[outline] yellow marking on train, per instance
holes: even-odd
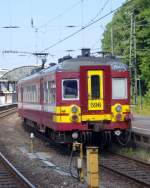
[[[128,112],[129,114],[130,110],[130,105],[122,105],[118,103],[117,103],[111,107],[112,115],[112,122],[117,122],[117,120],[116,115],[119,114],[121,115],[120,121],[124,121],[125,115],[126,114],[123,114]],[[116,110],[116,108],[119,104],[122,108],[121,112],[118,113]]]
[[[71,117],[71,115],[65,115],[67,116],[63,115],[63,116],[58,115],[54,115],[53,117],[53,121],[59,123],[74,123],[72,120]],[[75,123],[80,123],[81,122],[81,118],[82,117],[78,116],[78,119]]]
[[[75,106],[73,105],[69,106],[57,106],[56,109],[55,113],[57,114],[61,114],[65,113],[68,114],[72,113],[71,110],[72,106]],[[81,110],[79,106],[75,105],[78,109],[77,113],[80,114],[81,112]]]
[[[111,120],[111,114],[107,114],[99,115],[101,114],[97,115],[82,115],[82,121],[100,121],[107,120]]]
[[[91,122],[96,121],[111,120],[111,116],[110,114],[107,114],[103,115],[82,115],[82,121],[93,121]],[[54,117],[53,115],[53,121],[60,123],[64,122],[65,123],[72,123],[71,116],[65,115],[67,116],[59,116],[55,115]],[[78,120],[77,123],[80,123],[81,122],[81,118],[80,115]]]
[[[88,110],[103,110],[104,108],[103,93],[103,71],[101,70],[92,70],[88,71]],[[98,99],[92,99],[92,92],[91,77],[93,76],[99,76],[100,81],[100,85],[99,90],[100,95]]]
[[[91,122],[96,121],[102,121],[106,120],[114,122],[118,122],[117,121],[116,115],[119,114],[121,115],[121,117],[120,121],[124,121],[125,114],[124,113],[130,112],[130,105],[122,105],[118,103],[111,107],[111,110],[112,114],[105,114],[85,115],[81,115],[81,111],[80,107],[76,105],[78,109],[77,113],[74,114],[78,115],[78,120],[75,122],[80,123],[82,122],[80,121],[87,121]],[[73,105],[71,106],[57,106],[56,109],[56,115],[53,116],[53,120],[54,122],[63,123],[72,123],[71,115],[72,117],[73,113],[71,112],[71,108]],[[121,105],[122,107],[122,109],[120,113],[116,112],[116,107],[117,105]],[[60,115],[62,114],[63,114],[65,113],[68,115]],[[59,115],[57,115],[58,113]]]

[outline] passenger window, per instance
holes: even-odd
[[[78,80],[70,79],[70,80],[68,79],[66,80],[61,81],[63,82],[62,87],[62,93],[63,99],[69,99],[67,100],[72,99],[79,99],[79,93],[78,84]]]
[[[100,97],[100,79],[99,75],[92,75],[91,78],[91,95],[92,99],[99,99]]]
[[[55,103],[56,97],[56,84],[54,80],[46,82],[44,84],[44,102],[47,103],[51,103],[49,104]]]
[[[125,78],[112,78],[112,99],[127,99],[127,79]]]
[[[51,103],[55,103],[56,97],[56,84],[54,80],[52,81],[48,81],[48,102]]]
[[[47,82],[44,82],[44,102],[47,103],[48,101],[48,89]]]

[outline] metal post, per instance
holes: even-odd
[[[81,167],[79,169],[79,173],[80,181],[83,182],[84,180],[83,169],[82,165],[83,161],[83,145],[84,144],[80,143],[80,155]]]
[[[111,49],[112,57],[114,54],[114,39],[113,30],[113,26],[111,26]]]
[[[132,78],[133,80],[132,75],[132,53],[133,39],[133,13],[131,13],[130,22],[130,58],[129,67],[130,73],[131,87],[131,96],[133,96],[133,83]]]
[[[134,45],[134,96],[135,106],[137,103],[137,61],[136,46],[136,27],[135,14],[133,17],[134,19],[134,20],[133,24],[134,22],[133,27],[134,25],[133,30],[133,36],[134,38],[133,37],[134,41],[133,39]]]
[[[35,52],[38,52],[38,28],[35,28]],[[38,54],[36,57],[36,64],[38,67]]]
[[[83,144],[82,143],[74,142],[73,145],[73,150],[75,151],[77,148],[80,152],[80,155],[77,159],[77,167],[79,175],[79,179],[81,183],[82,182],[84,181],[83,166]]]
[[[99,186],[99,165],[98,160],[99,162],[98,155],[98,147],[87,147],[87,178],[88,188],[98,188]]]
[[[140,102],[140,110],[142,110],[142,98],[141,85],[141,79],[139,77],[138,81],[139,79],[139,90]]]
[[[84,25],[84,0],[81,0],[81,29],[83,29]],[[85,44],[84,37],[84,30],[82,30],[82,36],[81,34],[82,39],[80,40],[82,40],[82,44],[81,44],[83,49],[84,45],[84,42]]]
[[[33,153],[34,153],[34,146],[33,141],[34,137],[34,133],[31,133],[30,136],[30,152]]]

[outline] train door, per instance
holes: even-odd
[[[87,86],[88,94],[88,108],[89,112],[91,110],[102,110],[104,109],[104,105],[103,90],[103,70],[89,70],[87,71],[88,81],[88,88]]]
[[[81,66],[80,69],[80,95],[81,111],[82,115],[95,114],[103,114],[104,112],[108,113],[106,112],[110,113],[111,107],[110,109],[111,97],[111,84],[110,67],[108,66]]]

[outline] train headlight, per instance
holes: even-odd
[[[78,134],[77,132],[73,132],[72,134],[72,138],[75,139],[77,139],[79,135]]]
[[[77,113],[78,109],[76,106],[73,106],[71,109],[72,113]]]
[[[73,122],[77,122],[78,120],[78,115],[74,114],[71,116],[71,118]]]
[[[121,105],[117,105],[115,109],[117,113],[118,112],[121,112],[122,110],[122,106]]]

